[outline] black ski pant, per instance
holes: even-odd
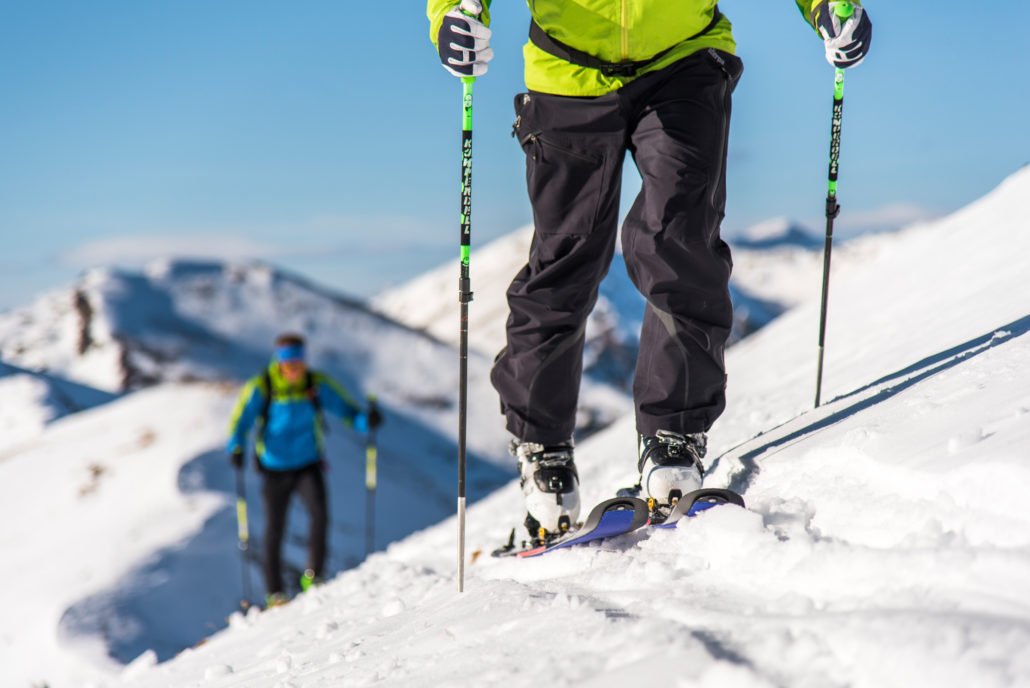
[[[285,533],[288,508],[291,497],[294,492],[298,494],[310,516],[310,526],[308,542],[309,549],[307,567],[313,570],[316,576],[322,576],[326,557],[328,516],[327,497],[321,463],[316,463],[296,470],[282,471],[263,470],[264,483],[262,489],[266,520],[266,531],[264,545],[264,573],[267,593],[283,593],[281,548]]]
[[[725,207],[725,170],[732,92],[743,69],[738,57],[707,49],[601,97],[569,97],[530,92],[516,96],[514,132],[526,153],[528,190],[536,226],[528,261],[508,288],[507,345],[497,357],[491,376],[511,433],[522,440],[553,444],[572,437],[581,376],[585,325],[615,250],[622,165],[628,150],[642,176],[642,188],[623,224],[622,247],[629,275],[647,301],[633,388],[638,432],[654,435],[658,429],[687,433],[707,431],[725,407],[724,347],[733,321],[728,285],[732,265],[729,248],[719,235]]]

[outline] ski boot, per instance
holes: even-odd
[[[286,595],[281,592],[277,592],[273,593],[269,593],[266,597],[266,604],[265,606],[266,610],[285,605],[289,601]]]
[[[706,453],[707,440],[704,433],[684,434],[659,430],[655,436],[639,435],[638,446],[640,481],[637,487],[643,498],[647,499],[652,512],[668,514],[682,496],[701,488],[704,475],[702,460]]]
[[[299,585],[302,592],[306,592],[313,587],[321,584],[323,580],[321,576],[317,575],[313,569],[308,568],[304,570],[303,574],[299,577]]]
[[[511,441],[510,452],[517,458],[520,477],[520,485],[524,494],[527,512],[525,523],[532,543],[538,545],[557,538],[576,527],[580,509],[577,471],[574,462],[572,439],[564,443],[546,447],[540,443]]]

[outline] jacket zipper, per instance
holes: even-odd
[[[723,102],[723,113],[724,125],[727,129],[723,136],[720,151],[719,164],[720,166],[719,173],[720,178],[724,173],[723,169],[728,152],[728,131],[729,123],[726,117],[725,113],[729,111],[730,103],[730,74],[725,61],[715,48],[709,48],[707,52],[711,58],[716,63],[723,74],[722,94]],[[715,189],[718,185],[713,185],[713,191],[710,201],[714,208],[715,203]]]
[[[620,0],[621,10],[621,58],[624,62],[629,59],[628,24],[628,4],[629,0]]]

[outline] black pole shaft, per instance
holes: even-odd
[[[837,68],[835,72],[835,84],[831,130],[831,136],[828,190],[825,209],[826,223],[820,315],[815,403],[816,408],[821,405],[822,384],[828,304],[833,231],[834,220],[839,215],[840,207],[837,201],[837,187],[842,124],[844,73],[843,69]]]
[[[366,446],[366,558],[375,550],[375,495],[377,487],[377,460],[378,452],[377,447],[376,432],[374,428],[369,428]]]
[[[461,262],[459,281],[460,325],[459,358],[459,410],[458,447],[458,522],[459,532],[458,557],[458,591],[462,592],[464,588],[464,569],[466,482],[468,355],[468,304],[474,298],[471,290],[470,267],[472,188],[472,142],[473,88],[474,78],[463,78],[463,113],[461,179],[461,215],[460,234]]]
[[[818,348],[817,381],[814,407],[819,407],[821,403],[822,382],[825,346],[825,336],[828,308],[829,280],[832,246],[833,222],[835,215],[827,215],[824,249],[823,274]],[[839,207],[835,199],[827,198],[828,214],[831,203],[835,213],[839,213]]]

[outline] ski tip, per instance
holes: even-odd
[[[716,488],[704,488],[688,493],[681,498],[667,518],[656,526],[668,528],[675,527],[678,520],[693,517],[716,506],[730,504],[746,509],[745,503],[742,496],[732,490]]]

